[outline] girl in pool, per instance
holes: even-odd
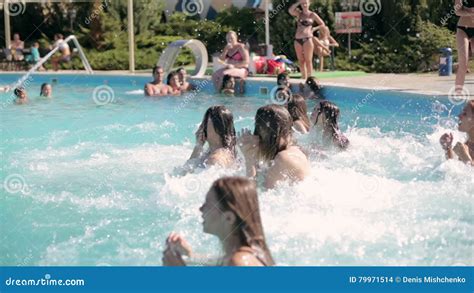
[[[187,92],[195,89],[195,86],[187,81],[187,74],[186,70],[182,67],[181,67],[176,71],[178,74],[181,92]]]
[[[307,115],[307,105],[305,99],[300,95],[293,95],[288,104],[288,110],[293,120],[293,129],[299,133],[304,134],[308,133],[310,128],[310,123],[309,119]]]
[[[445,151],[447,159],[453,159],[455,153],[461,161],[465,163],[469,163],[474,165],[474,100],[470,100],[464,108],[462,112],[459,116],[459,124],[458,129],[459,131],[467,133],[468,139],[466,143],[459,142],[452,148],[453,138],[453,133],[445,134],[440,138],[440,142],[442,147]]]
[[[29,102],[29,101],[26,90],[23,88],[16,88],[14,91],[14,95],[16,96],[15,103],[15,104],[19,105],[28,104]]]
[[[167,84],[170,88],[171,90],[169,93],[169,94],[174,95],[180,95],[181,93],[181,85],[179,80],[179,76],[177,72],[172,72],[168,74],[167,80]]]
[[[218,236],[224,251],[224,255],[217,264],[223,266],[273,266],[274,262],[265,239],[260,213],[256,187],[254,183],[246,178],[236,177],[226,177],[216,180],[206,195],[205,203],[200,207],[203,220],[203,232]],[[164,266],[186,266],[185,259],[197,259],[187,241],[179,234],[171,233],[166,241],[166,246],[162,260]]]
[[[224,106],[213,106],[208,109],[205,114],[203,120],[196,133],[196,145],[190,158],[187,164],[208,166],[213,165],[218,165],[224,167],[229,167],[233,165],[235,161],[236,153],[235,147],[236,143],[236,134],[234,126],[233,115],[231,111]],[[208,152],[203,152],[204,146],[207,141],[209,148]]]
[[[257,176],[257,170],[260,162],[269,164],[268,170],[265,175],[264,184],[266,188],[274,188],[278,182],[289,178],[293,181],[299,181],[304,179],[310,172],[310,164],[305,154],[301,151],[299,147],[293,144],[292,131],[293,122],[290,114],[285,107],[276,105],[268,105],[258,109],[255,119],[255,126],[254,135],[247,129],[243,129],[239,136],[239,144],[245,158],[247,176],[253,178]]]
[[[41,97],[50,98],[52,97],[52,87],[51,85],[47,83],[43,83],[41,86],[40,95]]]
[[[222,89],[221,90],[221,94],[223,94],[229,96],[233,96],[235,93],[235,78],[229,75],[225,75],[223,79]]]
[[[212,77],[216,91],[220,91],[222,89],[223,77],[226,75],[241,79],[241,88],[243,88],[243,81],[247,78],[248,74],[249,58],[249,53],[244,44],[238,42],[237,34],[233,31],[227,32],[227,44],[219,58],[224,63],[224,67],[218,70],[214,73]]]
[[[297,18],[297,27],[294,44],[302,75],[302,79],[306,80],[313,72],[313,64],[312,66],[314,49],[313,38],[313,26],[315,22],[319,25],[324,25],[324,23],[320,17],[315,13],[309,10],[310,2],[309,0],[300,0],[289,8],[289,14]]]
[[[319,29],[319,38],[315,37],[314,36],[313,41],[315,45],[315,52],[318,57],[319,57],[320,65],[319,71],[323,71],[324,69],[324,57],[330,56],[331,54],[331,47],[339,47],[339,45],[337,41],[331,36],[329,28],[327,26],[323,25],[316,28],[315,29],[315,30]]]
[[[304,85],[300,83],[300,91],[303,96],[307,99],[321,99],[323,98],[321,94],[321,86],[316,78],[317,77],[310,76],[306,81]]]
[[[311,122],[314,126],[315,131],[321,134],[322,143],[326,146],[334,146],[342,150],[347,149],[349,145],[349,141],[345,135],[340,131],[338,123],[340,113],[340,109],[333,103],[326,100],[317,104],[311,116]]]
[[[455,0],[455,11],[456,15],[460,17],[457,26],[457,32],[456,34],[459,64],[456,77],[455,89],[457,94],[461,94],[463,91],[465,81],[465,77],[468,69],[469,53],[469,44],[474,48],[474,0]]]

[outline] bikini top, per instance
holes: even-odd
[[[314,22],[314,20],[310,17],[306,17],[308,18],[299,18],[298,21],[298,25],[304,26],[307,27],[313,26]]]
[[[474,0],[463,0],[463,6],[467,8],[474,8]]]
[[[243,61],[243,57],[239,50],[236,50],[234,53],[229,55],[229,52],[227,53],[226,58],[229,59],[240,62],[241,61]]]

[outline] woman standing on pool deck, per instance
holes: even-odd
[[[217,265],[226,266],[273,266],[274,262],[265,239],[260,213],[256,187],[254,182],[242,177],[227,177],[216,180],[206,195],[205,203],[200,207],[203,220],[203,232],[219,237],[225,254]],[[182,236],[172,232],[166,240],[166,246],[162,260],[165,266],[186,266],[185,257],[192,261],[195,257],[190,246]]]
[[[319,25],[325,25],[321,18],[315,13],[309,10],[310,2],[309,0],[301,0],[289,7],[289,14],[297,18],[297,27],[294,44],[302,75],[302,79],[306,80],[313,72],[313,64],[312,66],[314,52],[313,35],[313,25],[315,22]],[[301,10],[297,8],[301,6]]]
[[[458,94],[463,92],[464,85],[465,81],[465,77],[468,69],[469,55],[469,44],[474,48],[474,0],[455,0],[455,9],[456,15],[460,17],[457,26],[457,32],[456,34],[459,64],[456,77],[455,89]]]
[[[239,145],[244,155],[246,164],[247,176],[254,178],[257,176],[257,170],[259,162],[272,163],[265,175],[265,179],[264,184],[266,188],[274,188],[278,182],[289,178],[294,181],[299,181],[304,179],[310,172],[310,164],[305,154],[301,151],[299,147],[293,144],[292,131],[293,121],[288,111],[285,107],[276,105],[270,105],[259,108],[255,117],[255,126],[254,135],[247,129],[243,129],[239,136]]]
[[[226,75],[241,79],[241,82],[246,79],[248,75],[249,58],[249,53],[244,44],[238,42],[237,33],[233,31],[229,31],[226,36],[227,44],[222,53],[219,57],[220,60],[224,62],[224,67],[214,72],[212,77],[216,91],[221,91],[223,78]],[[243,87],[242,83],[240,86]]]
[[[474,101],[472,100],[467,103],[462,112],[459,116],[459,124],[458,129],[459,131],[467,133],[468,139],[466,143],[458,142],[454,148],[452,146],[453,141],[453,137],[452,133],[448,134],[444,134],[440,139],[440,143],[443,149],[445,150],[447,159],[453,159],[455,153],[461,161],[465,163],[471,163],[474,167]]]
[[[212,165],[218,165],[224,167],[229,167],[234,164],[236,155],[236,134],[234,126],[233,115],[231,111],[224,106],[213,106],[208,109],[205,114],[203,120],[196,133],[196,145],[190,158],[188,164],[197,160],[198,165],[203,165],[207,166]],[[209,144],[209,151],[203,154],[203,149],[206,142]]]

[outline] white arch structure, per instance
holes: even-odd
[[[168,46],[163,52],[157,64],[157,65],[162,67],[164,72],[166,73],[170,72],[178,55],[183,47],[189,48],[192,51],[196,61],[196,66],[195,70],[191,75],[194,77],[200,77],[204,76],[207,68],[208,62],[208,53],[206,48],[204,44],[198,40],[193,39],[191,40],[182,40],[176,41],[168,45]]]

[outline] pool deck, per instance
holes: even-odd
[[[323,86],[335,86],[374,90],[384,90],[438,96],[447,96],[453,92],[455,75],[447,77],[442,77],[435,73],[417,74],[356,74],[353,76],[348,76],[334,77],[334,75],[326,77],[327,73],[322,73],[320,76],[316,75],[320,80]],[[150,76],[149,71],[141,71],[131,74],[127,71],[95,71],[95,74],[102,75],[125,75]],[[469,97],[474,100],[474,74],[470,73],[466,77],[465,89],[463,95],[471,96]],[[34,74],[55,74],[59,75],[85,73],[80,71],[68,71],[54,72],[48,71]],[[276,77],[251,77],[252,80],[271,81],[275,81]],[[0,76],[3,74],[22,74],[25,72],[0,72]],[[293,78],[292,81],[296,83],[303,82],[303,80]]]

